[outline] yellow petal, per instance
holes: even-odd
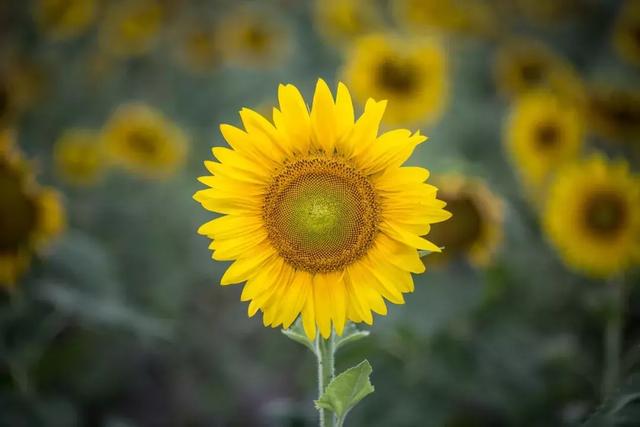
[[[335,107],[331,91],[324,80],[319,79],[316,86],[311,112],[311,135],[312,143],[318,148],[323,150],[327,153],[331,154],[334,150],[336,138],[336,120]]]
[[[228,285],[243,282],[256,273],[256,270],[260,268],[268,259],[270,257],[275,254],[275,250],[268,244],[263,244],[256,248],[255,252],[249,256],[236,260],[227,270],[224,274],[221,280],[221,285]]]

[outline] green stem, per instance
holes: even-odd
[[[318,386],[319,398],[323,394],[326,387],[332,380],[334,377],[335,372],[334,367],[334,358],[335,350],[334,335],[332,330],[331,336],[325,340],[318,334],[315,341],[315,347],[318,365]],[[326,409],[319,409],[319,423],[320,427],[334,427],[335,423],[333,413]]]
[[[620,370],[622,347],[622,336],[624,309],[625,306],[624,301],[625,298],[622,280],[615,280],[610,283],[613,294],[611,308],[606,321],[604,341],[605,353],[603,383],[603,398],[608,398],[617,388],[620,377]]]

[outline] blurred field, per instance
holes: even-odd
[[[376,318],[369,337],[338,354],[337,370],[370,359],[376,391],[349,415],[348,426],[538,427],[583,425],[640,426],[640,291],[640,227],[624,228],[626,242],[567,256],[557,241],[581,238],[578,231],[552,234],[544,224],[544,215],[569,216],[568,208],[551,214],[544,212],[557,170],[595,153],[625,163],[634,178],[622,194],[637,194],[640,153],[640,2],[629,0],[294,1],[1,0],[0,13],[0,157],[12,151],[34,184],[25,185],[33,198],[49,188],[58,192],[61,213],[46,207],[43,219],[65,219],[22,249],[33,256],[14,256],[11,244],[27,213],[19,210],[10,179],[2,175],[16,163],[0,163],[0,393],[0,426],[316,426],[314,359],[305,349],[246,315],[246,303],[240,303],[241,286],[218,287],[227,263],[211,261],[208,240],[195,231],[212,216],[192,200],[212,146],[225,145],[218,129],[219,123],[239,124],[238,110],[248,106],[269,117],[280,83],[295,83],[309,101],[318,77],[334,88],[339,80],[348,83],[361,110],[366,97],[390,98],[387,127],[419,128],[430,140],[419,147],[409,163],[426,167],[458,213],[456,226],[432,230],[450,254],[426,259],[427,273],[415,276],[416,288],[403,305],[389,305],[389,316]],[[621,332],[620,374],[602,411],[604,372],[612,367],[604,352],[615,352],[616,330]],[[541,154],[533,128],[547,119],[559,127],[539,138],[560,146],[553,155]],[[621,224],[640,224],[639,204],[621,214]],[[121,142],[130,128],[144,129],[133,144]],[[387,56],[384,67],[375,61]]]

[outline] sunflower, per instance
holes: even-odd
[[[182,131],[159,112],[146,105],[136,103],[123,105],[115,111],[104,129],[103,136],[108,153],[114,161],[133,171],[139,172],[150,177],[166,176],[174,172],[183,163],[187,149],[186,138]]]
[[[640,141],[640,91],[635,89],[607,86],[593,87],[588,96],[588,111],[589,124],[593,132],[604,138],[622,142],[635,142]]]
[[[38,0],[35,4],[35,8],[34,13],[36,22],[44,33],[53,39],[58,40],[72,38],[80,35],[86,31],[95,21],[97,9],[97,0]]]
[[[221,47],[223,55],[232,63],[244,66],[268,66],[277,64],[288,55],[291,48],[288,29],[267,10],[244,8],[239,8],[228,13],[219,24],[216,37],[224,42]]]
[[[315,0],[315,24],[319,31],[330,40],[342,46],[344,42],[350,42],[355,38],[382,28],[382,19],[374,1],[370,0]]]
[[[0,135],[0,287],[12,288],[22,273],[26,270],[34,253],[42,248],[64,229],[64,212],[58,194],[53,190],[36,185],[28,165],[22,158],[21,154],[13,147],[13,138],[9,131],[3,131]]]
[[[404,39],[382,34],[372,34],[361,38],[355,42],[354,48],[343,71],[344,79],[351,85],[355,98],[363,103],[369,95],[381,99],[387,99],[389,103],[386,120],[391,124],[426,122],[432,122],[440,116],[444,108],[448,94],[447,61],[444,49],[436,41],[425,39]]]
[[[393,14],[398,23],[415,31],[441,31],[461,34],[484,35],[493,35],[500,25],[490,4],[481,0],[394,0],[392,4]]]
[[[64,132],[55,143],[54,154],[55,165],[58,173],[63,179],[75,185],[81,186],[94,184],[102,175],[105,169],[104,154],[100,135],[95,131],[84,129],[71,129]]]
[[[110,3],[100,29],[100,36],[102,44],[108,53],[123,57],[141,55],[149,52],[155,43],[162,28],[165,16],[165,11],[160,3],[152,0],[133,0],[131,1]]]
[[[193,24],[187,26],[178,38],[179,42],[176,47],[176,55],[179,62],[188,70],[192,72],[199,73],[209,71],[221,62],[221,46],[214,28],[204,24]]]
[[[474,266],[481,267],[488,264],[502,240],[503,208],[502,200],[490,191],[486,184],[482,180],[456,175],[439,176],[435,183],[439,189],[438,197],[447,204],[447,210],[452,213],[452,218],[448,221],[432,226],[429,237],[437,245],[445,248],[445,252],[430,255],[428,259],[432,262],[446,261],[458,257],[466,257]]]
[[[361,116],[356,121],[348,88],[339,83],[335,101],[327,83],[318,80],[310,113],[298,90],[292,85],[280,85],[278,95],[280,107],[273,109],[273,124],[252,110],[243,109],[240,114],[245,130],[222,124],[221,133],[232,148],[215,147],[212,152],[218,161],[206,161],[205,165],[212,175],[199,180],[210,188],[197,192],[193,197],[206,209],[224,215],[201,226],[198,232],[212,238],[213,259],[234,261],[221,279],[222,286],[246,282],[240,299],[250,302],[248,310],[249,317],[262,310],[264,325],[289,327],[301,313],[305,332],[312,340],[318,327],[322,336],[329,337],[332,327],[341,335],[346,321],[373,323],[371,311],[383,315],[388,312],[383,298],[398,304],[404,303],[402,294],[414,290],[412,274],[425,271],[416,249],[440,252],[438,247],[422,237],[429,232],[430,224],[445,220],[451,216],[443,208],[446,204],[436,198],[436,188],[424,183],[430,173],[423,168],[401,166],[417,145],[427,139],[419,133],[397,128],[378,136],[379,125],[387,103],[369,99]]]
[[[535,40],[525,39],[513,39],[504,44],[497,52],[495,60],[495,79],[499,90],[508,97],[514,98],[530,91],[546,90],[552,92],[568,101],[580,104],[584,101],[584,87],[576,71],[570,63],[552,51],[542,43]]]
[[[569,165],[559,171],[551,187],[543,218],[544,229],[549,239],[569,267],[595,277],[606,277],[618,274],[640,261],[640,178],[630,173],[625,161],[611,162],[600,156],[594,156],[575,164]]]
[[[640,65],[640,0],[627,0],[621,9],[614,28],[613,37],[613,44],[620,57],[635,65]]]
[[[531,20],[541,24],[548,24],[560,21],[570,17],[580,11],[583,5],[580,0],[516,0],[516,5],[522,15]]]
[[[524,183],[535,193],[540,190],[548,180],[551,174],[562,164],[575,159],[579,154],[583,145],[584,137],[584,121],[579,110],[552,94],[544,92],[533,92],[522,97],[517,101],[506,123],[504,143]]]

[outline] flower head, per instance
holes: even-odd
[[[640,0],[629,0],[624,2],[614,28],[613,39],[614,47],[620,56],[632,64],[637,66],[640,65]]]
[[[13,139],[10,131],[3,131],[0,135],[0,287],[13,287],[16,281],[28,266],[33,255],[59,234],[64,227],[64,211],[57,192],[51,189],[41,187],[35,182],[32,172],[20,153],[13,145]]]
[[[43,32],[48,36],[55,39],[65,39],[74,37],[79,35],[86,31],[94,22],[97,14],[97,0],[38,0],[35,4],[35,8],[34,12],[37,23]]]
[[[333,328],[341,335],[346,321],[373,323],[372,311],[384,315],[388,311],[383,298],[399,304],[404,302],[402,294],[413,290],[412,274],[425,271],[416,249],[439,251],[437,246],[420,236],[427,234],[431,223],[444,221],[451,215],[443,209],[445,203],[436,199],[436,188],[424,183],[429,174],[424,168],[402,166],[417,145],[426,140],[425,136],[402,129],[392,130],[378,136],[378,128],[387,103],[368,100],[363,114],[356,121],[349,91],[340,83],[335,100],[326,83],[319,79],[310,112],[298,90],[293,85],[280,85],[278,93],[280,107],[273,110],[273,124],[252,110],[243,109],[240,114],[245,130],[222,124],[221,133],[232,148],[214,147],[213,153],[217,160],[204,162],[211,175],[199,180],[210,188],[197,192],[194,197],[206,209],[224,215],[203,225],[198,232],[212,238],[213,259],[234,261],[221,279],[223,285],[246,282],[241,299],[249,302],[249,317],[262,310],[264,325],[288,327],[301,314],[305,331],[311,339],[316,335],[316,326],[325,338]]]
[[[186,138],[180,129],[161,113],[144,104],[125,104],[117,109],[108,122],[104,130],[104,139],[107,151],[112,159],[117,163],[135,172],[139,172],[150,177],[166,176],[174,172],[183,163],[187,149]]]
[[[640,91],[621,87],[599,86],[594,88],[589,92],[587,108],[588,122],[592,131],[603,138],[624,143],[636,143],[640,141]]]
[[[101,143],[101,137],[98,132],[85,129],[71,129],[64,132],[55,143],[54,158],[57,171],[60,176],[66,181],[78,186],[93,184],[101,177],[105,169],[106,163],[104,159],[104,149]]]
[[[123,57],[141,55],[147,53],[153,46],[156,41],[165,17],[165,12],[160,2],[149,0],[134,0],[125,2],[112,2],[107,10],[105,18],[100,29],[101,41],[106,51],[114,55]]]
[[[430,122],[436,120],[442,112],[448,95],[447,62],[444,50],[436,41],[427,39],[402,39],[382,34],[372,34],[361,38],[355,42],[353,52],[343,70],[344,79],[351,85],[356,100],[363,102],[370,96],[388,100],[389,104],[385,120],[390,123],[407,123]]]
[[[611,162],[598,155],[585,160],[568,166],[559,171],[550,189],[543,219],[544,228],[549,239],[567,265],[574,269],[596,277],[605,277],[618,274],[640,261],[640,178],[630,173],[625,161]]]
[[[371,0],[315,0],[315,23],[321,33],[329,39],[343,46],[345,42],[350,42],[357,37],[378,30],[382,27],[382,19],[379,12],[376,8],[375,2]]]

